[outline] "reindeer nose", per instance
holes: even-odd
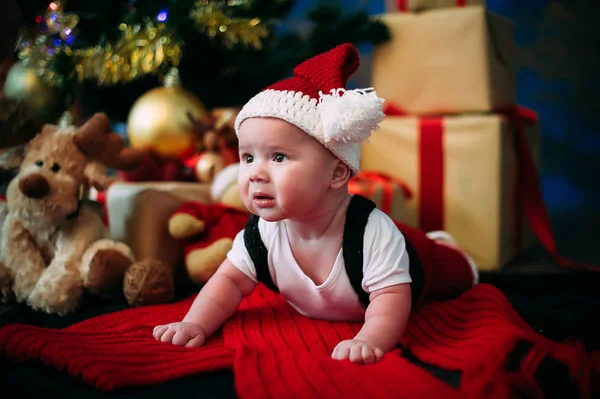
[[[49,185],[46,179],[41,175],[36,173],[23,177],[19,182],[19,187],[23,194],[28,197],[36,199],[42,198],[48,193],[49,189]]]

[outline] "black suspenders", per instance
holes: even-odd
[[[362,304],[367,307],[370,302],[368,293],[362,288],[363,272],[363,264],[364,234],[370,213],[375,209],[375,203],[365,197],[358,195],[353,195],[348,208],[344,228],[342,249],[345,267],[350,283]]]
[[[375,209],[375,203],[361,195],[353,195],[348,208],[346,218],[343,235],[343,244],[342,249],[345,267],[350,283],[362,304],[366,307],[370,304],[368,293],[362,289],[363,271],[363,262],[364,234],[370,213]],[[244,234],[245,246],[256,268],[257,280],[273,291],[279,292],[272,280],[268,265],[268,252],[260,236],[258,225],[259,217],[252,215],[245,227]],[[413,274],[419,275],[421,281],[423,270],[421,265],[411,244],[406,240],[407,251],[410,259],[411,275],[413,279],[413,301],[420,296],[421,289],[415,291]]]
[[[259,217],[255,215],[251,215],[250,219],[245,226],[244,233],[244,238],[245,246],[256,269],[257,280],[263,283],[268,288],[275,292],[279,292],[272,280],[268,265],[268,253],[260,235],[258,225]]]

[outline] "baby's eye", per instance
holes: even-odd
[[[242,157],[245,163],[252,163],[254,158],[253,157],[252,155],[248,154],[244,154]]]
[[[279,153],[278,153],[274,155],[273,160],[276,162],[280,163],[287,159],[287,156],[283,154]]]

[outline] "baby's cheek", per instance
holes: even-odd
[[[238,181],[238,189],[240,196],[241,201],[244,206],[250,210],[252,205],[252,202],[249,193],[249,185],[247,184],[242,184]]]

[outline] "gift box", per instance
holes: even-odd
[[[373,53],[372,70],[372,83],[379,96],[393,102],[410,114],[420,115],[488,111],[501,106],[513,105],[516,101],[516,75],[514,65],[515,46],[512,22],[488,11],[482,5],[458,8],[442,8],[419,13],[387,13],[380,17],[390,30],[391,40],[376,47]]]
[[[402,181],[392,176],[376,172],[368,171],[362,171],[349,180],[349,192],[352,194],[360,194],[370,199],[376,204],[377,208],[384,212],[394,220],[402,221],[405,207],[405,199],[411,197],[411,192],[408,186]]]
[[[403,180],[412,189],[412,197],[407,199],[405,212],[401,221],[425,231],[446,230],[454,236],[458,243],[475,261],[481,270],[498,269],[531,243],[534,238],[524,217],[523,204],[524,192],[521,175],[523,163],[516,146],[522,135],[526,146],[534,153],[532,164],[537,164],[539,150],[539,131],[533,115],[525,120],[514,113],[490,113],[439,117],[389,116],[381,123],[381,127],[362,148],[361,169],[372,170],[391,175]],[[530,125],[523,129],[525,121]]]
[[[448,7],[459,7],[481,5],[485,5],[485,0],[386,0],[385,2],[387,12],[418,12],[430,9]]]
[[[151,258],[163,261],[168,264],[175,265],[182,261],[183,253],[182,244],[171,237],[168,231],[168,222],[170,217],[181,204],[186,201],[211,202],[210,189],[210,184],[206,183],[186,182],[153,182],[141,183],[121,182],[117,181],[113,183],[105,193],[105,202],[108,218],[108,224],[111,238],[125,243],[131,247],[136,259],[144,259]]]

